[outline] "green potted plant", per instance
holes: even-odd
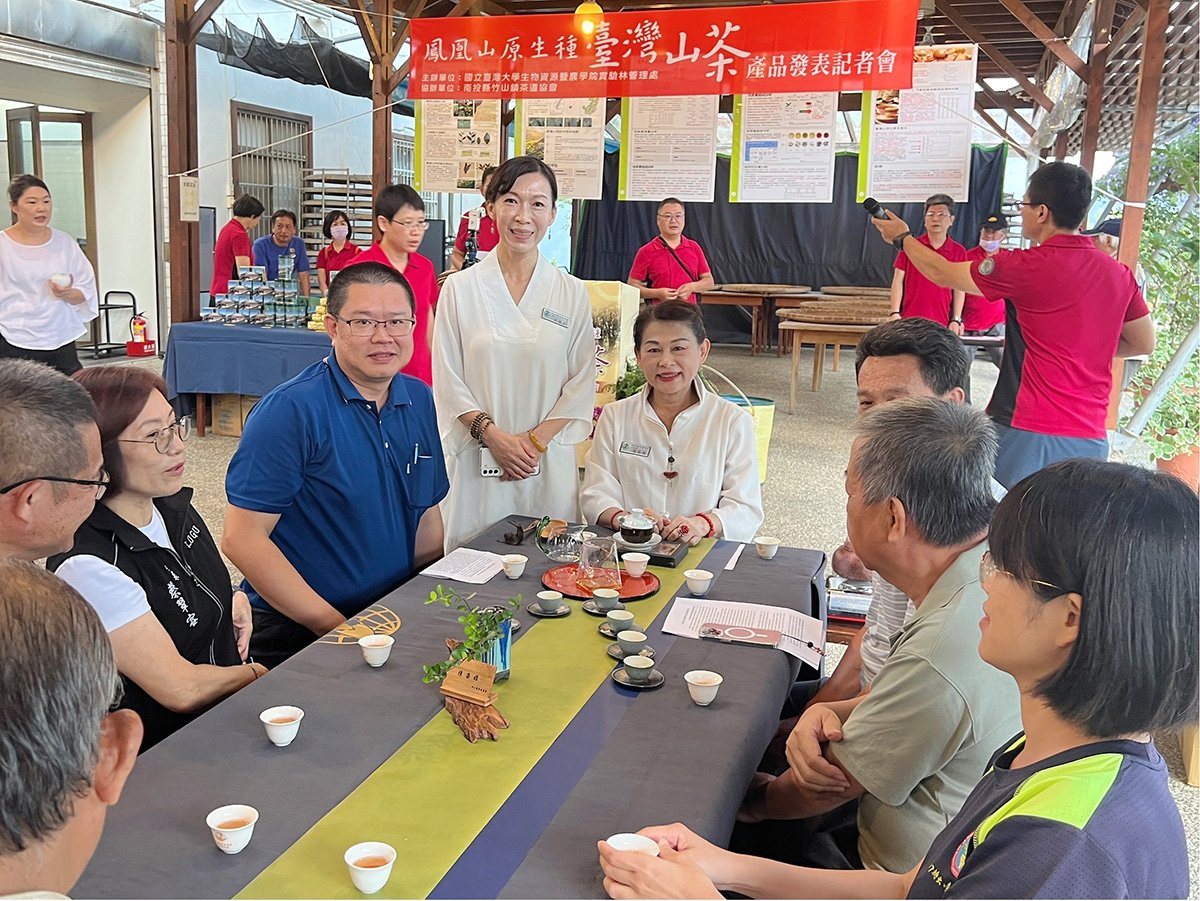
[[[464,597],[452,588],[448,589],[439,583],[426,601],[426,605],[438,603],[459,610],[458,622],[463,625],[465,640],[449,640],[450,656],[441,662],[424,665],[424,683],[442,682],[451,668],[468,659],[498,664],[498,668],[507,673],[507,649],[503,650],[500,661],[493,660],[497,643],[506,637],[508,630],[507,624],[521,604],[522,596],[507,599],[506,603],[484,607],[471,606],[470,602],[475,596],[474,592]]]

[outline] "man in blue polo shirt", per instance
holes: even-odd
[[[267,279],[274,280],[280,278],[280,257],[290,257],[289,267],[298,281],[299,295],[308,296],[310,289],[309,261],[304,241],[297,236],[297,222],[295,213],[286,209],[278,209],[271,216],[271,234],[258,238],[252,245],[254,266],[265,266]]]
[[[437,504],[447,495],[448,483],[431,392],[423,382],[399,372],[413,350],[414,303],[411,289],[402,275],[384,265],[369,263],[347,269],[331,285],[325,324],[334,346],[330,355],[266,395],[255,407],[228,470],[226,485],[228,500],[222,550],[243,573],[254,613],[251,655],[268,667],[278,664],[407,580],[416,570],[441,554],[444,528]]]

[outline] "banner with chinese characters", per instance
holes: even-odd
[[[500,160],[500,145],[506,138],[501,129],[501,102],[497,100],[447,99],[419,101],[415,104],[414,189],[427,192],[471,192],[479,189],[484,167],[498,164]]]
[[[408,96],[416,100],[440,97],[651,96],[899,89],[909,87],[918,0],[838,0],[785,6],[724,7],[605,13],[590,36],[583,33],[581,17],[570,14],[416,18],[411,23],[411,61]]]
[[[729,202],[791,203],[796,202],[832,202],[838,101],[837,93],[740,94],[734,97],[733,116],[734,131],[731,159]]]
[[[871,196],[882,202],[919,202],[936,193],[946,193],[959,203],[969,199],[971,146],[978,46],[971,44],[914,47],[913,81],[910,89],[864,92],[857,200]]]
[[[665,97],[626,97],[621,102],[621,139],[618,199],[630,201],[659,201],[666,197],[674,197],[686,202],[710,202],[714,201],[717,129],[719,97],[715,95]]]
[[[533,156],[546,162],[556,173],[559,199],[599,199],[602,195],[606,101],[603,97],[581,98],[553,98],[518,100],[515,113],[515,154]]]

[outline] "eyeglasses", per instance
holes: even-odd
[[[185,418],[153,432],[145,439],[117,439],[124,443],[133,443],[152,444],[158,453],[167,454],[177,436],[181,443],[186,441],[191,433],[191,426],[190,419]]]
[[[1016,202],[1016,206],[1031,207],[1043,206],[1045,204],[1034,202],[1019,201],[1021,202]]]
[[[427,230],[429,226],[428,220],[410,221],[401,222],[394,219],[388,220],[395,224],[400,228],[410,231],[419,231],[423,232]]]
[[[925,218],[930,219],[942,219],[951,218],[953,214],[948,212],[930,210],[932,211],[926,211]]]
[[[351,335],[355,337],[368,337],[373,335],[377,327],[382,325],[387,335],[391,337],[405,337],[412,334],[415,324],[415,320],[410,318],[400,318],[385,320],[378,320],[362,318],[347,319],[334,315],[335,319],[348,325]]]
[[[1051,590],[1060,595],[1069,593],[1064,589],[1052,583],[1037,579],[1023,579],[1009,572],[997,567],[990,552],[985,553],[981,559],[979,567],[979,580],[982,585],[995,574],[1000,574],[1019,582],[1028,582]]]
[[[681,213],[679,214],[659,214],[658,218],[669,222],[680,221],[684,221],[685,215]]]
[[[95,500],[101,499],[105,493],[111,478],[106,470],[100,469],[99,478],[94,480],[87,480],[63,477],[49,476],[37,476],[29,477],[0,488],[0,494],[4,494],[21,486],[36,481],[44,481],[80,485],[95,486]]]

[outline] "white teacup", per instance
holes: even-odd
[[[657,843],[649,837],[634,833],[619,833],[611,836],[606,840],[611,847],[620,851],[631,851],[645,854],[657,858],[660,854],[660,849]]]
[[[357,890],[365,894],[372,894],[380,891],[389,880],[397,855],[395,848],[385,843],[369,841],[360,843],[350,847],[345,853],[344,860],[348,868],[351,880]]]
[[[562,604],[563,596],[561,592],[550,590],[545,590],[537,592],[537,601],[540,611],[547,613],[555,613],[561,608]]]
[[[598,588],[592,591],[592,598],[595,606],[598,610],[605,611],[609,611],[617,608],[620,603],[620,593],[614,589],[604,588]]]
[[[72,286],[73,278],[70,274],[62,273],[52,274],[49,280],[54,286],[60,290],[64,290]]]
[[[269,708],[260,713],[260,720],[264,725],[269,740],[278,747],[285,747],[291,744],[297,734],[305,712],[299,707],[283,705]]]
[[[649,555],[644,553],[627,553],[622,555],[621,559],[629,576],[636,578],[642,576],[645,572],[649,562]]]
[[[690,592],[693,596],[702,597],[706,594],[711,584],[714,575],[708,571],[698,569],[686,570],[684,574]]]
[[[502,564],[504,573],[506,577],[513,580],[518,579],[523,575],[528,559],[525,555],[517,554],[509,554],[501,557]]]
[[[723,677],[719,674],[711,671],[697,670],[686,673],[684,677],[692,700],[699,706],[707,706],[713,702],[723,681]]]
[[[631,654],[624,657],[623,664],[628,677],[631,682],[641,684],[650,680],[654,667],[654,661],[649,658],[635,654]]]
[[[206,818],[206,824],[210,828],[214,841],[219,849],[227,854],[236,854],[245,848],[250,841],[259,816],[258,811],[249,805],[232,804],[216,808]]]
[[[386,663],[390,655],[391,650],[394,644],[394,638],[389,635],[370,635],[360,638],[358,642],[366,662],[370,667],[379,667]]]
[[[776,554],[781,542],[778,538],[767,536],[760,536],[753,539],[757,552],[762,559],[772,559]]]
[[[618,644],[620,648],[626,655],[634,654],[638,654],[647,646],[647,636],[642,632],[631,629],[627,629],[617,633]]]
[[[624,610],[611,610],[607,612],[607,622],[614,635],[624,630],[633,629],[635,616],[632,611]]]

